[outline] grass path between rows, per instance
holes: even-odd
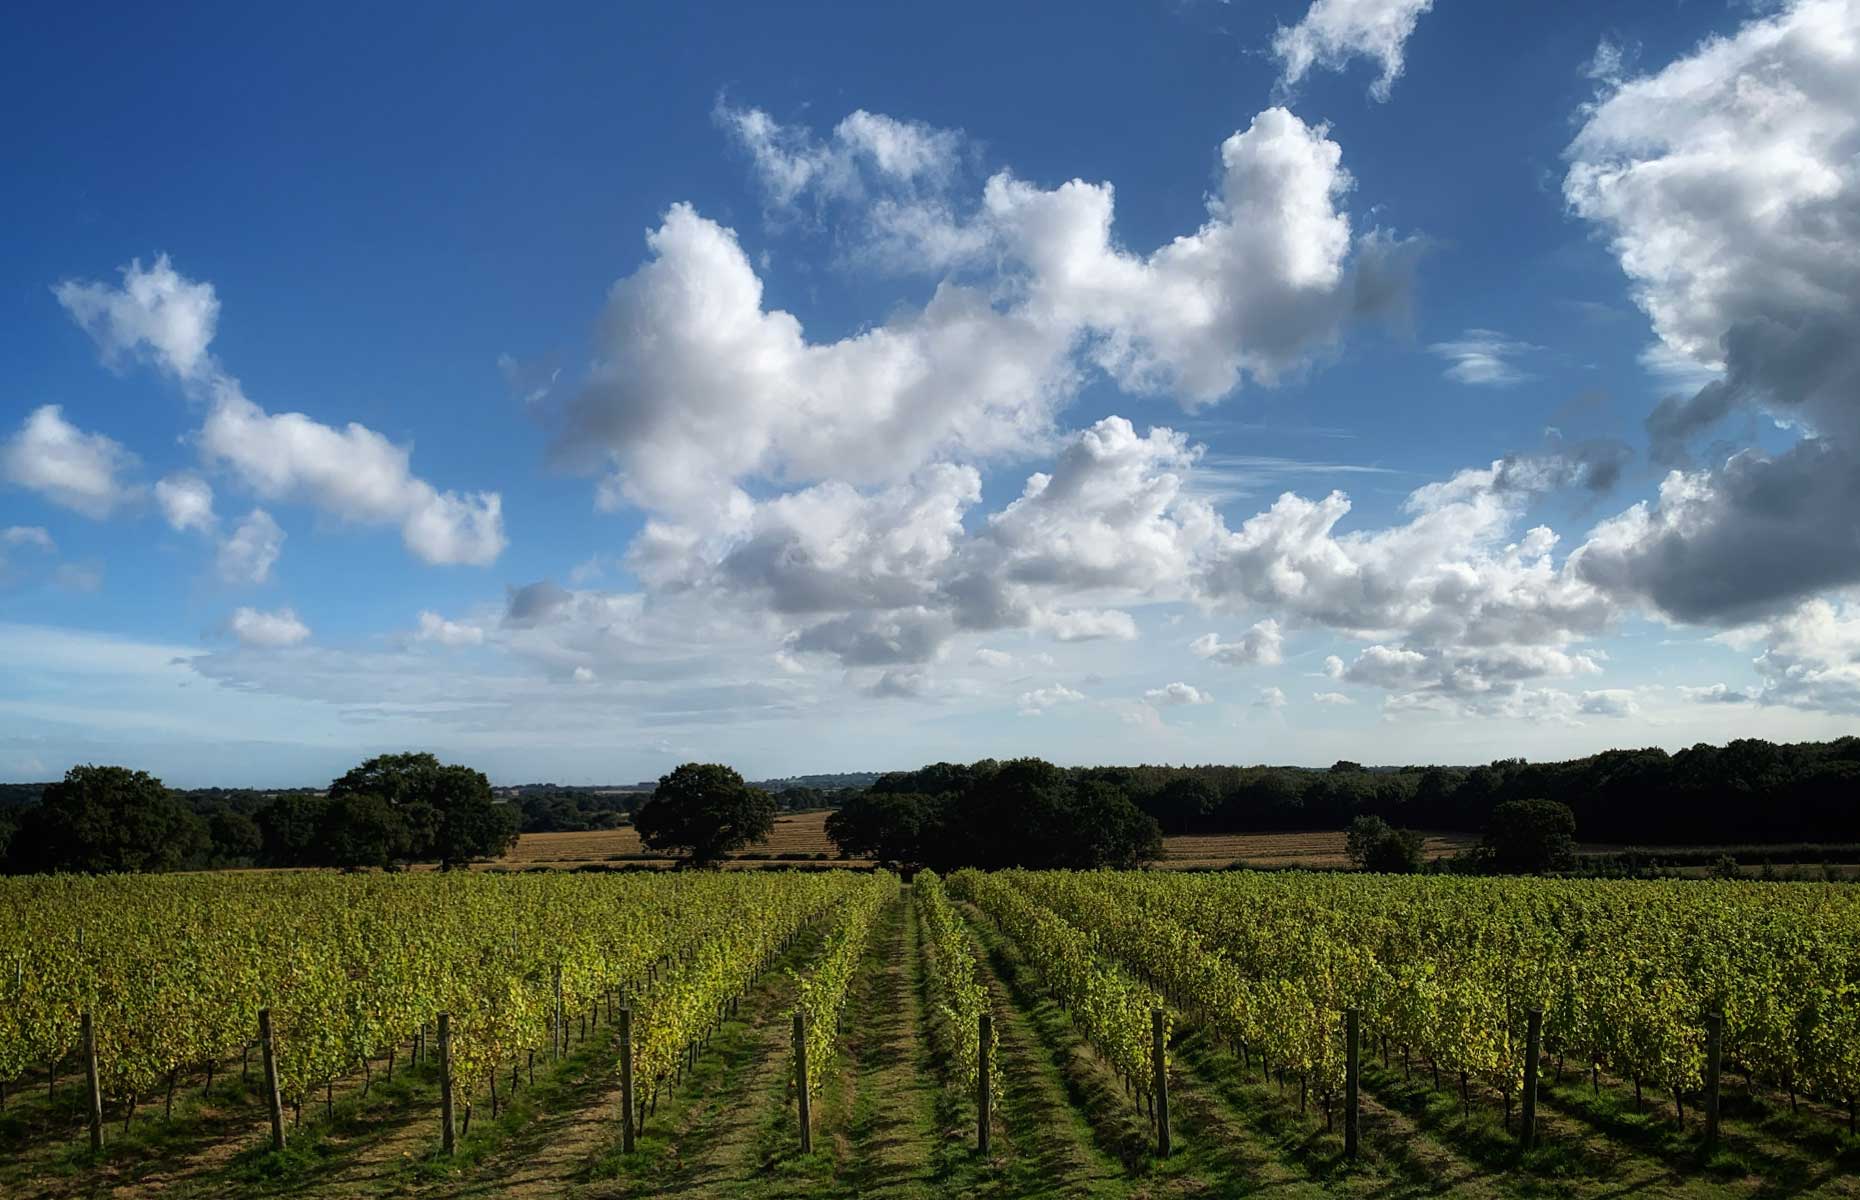
[[[939,1169],[937,1114],[941,1080],[928,1043],[921,994],[923,968],[920,926],[911,891],[907,887],[881,914],[848,1003],[843,1063],[852,1083],[850,1121],[833,1135],[838,1184],[847,1196],[913,1200],[943,1195],[946,1178]]]
[[[768,1110],[783,1103],[790,1069],[790,1017],[796,993],[792,971],[806,970],[820,947],[823,929],[816,925],[802,932],[773,966],[751,988],[682,1083],[663,1094],[658,1112],[649,1118],[632,1155],[621,1153],[617,1128],[612,1130],[604,1150],[580,1169],[568,1194],[611,1200],[626,1197],[699,1197],[744,1195],[765,1172],[758,1148]]]
[[[1148,1124],[1137,1116],[1057,1005],[1046,997],[1015,948],[970,904],[958,908],[971,934],[995,1018],[998,1041],[996,1069],[1003,1099],[1001,1117],[1011,1148],[995,1193],[1003,1197],[1120,1197],[1152,1194],[1141,1175],[1148,1165]]]

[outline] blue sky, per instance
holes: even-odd
[[[0,355],[10,368],[0,427],[0,779],[44,779],[79,761],[128,762],[180,784],[313,783],[380,749],[431,748],[506,780],[631,781],[702,756],[763,776],[1035,752],[1061,761],[1455,761],[1850,733],[1860,706],[1859,466],[1860,3],[1494,6],[1450,0],[1301,0],[1297,3],[807,8],[795,6],[322,8],[314,16],[195,4],[183,14],[44,6],[15,15],[1,54]]]

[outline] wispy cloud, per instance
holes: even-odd
[[[1517,365],[1516,359],[1541,350],[1539,346],[1512,338],[1498,331],[1474,328],[1466,330],[1459,339],[1430,344],[1429,350],[1449,363],[1444,376],[1460,383],[1476,386],[1511,386],[1535,377]]]
[[[1279,491],[1295,480],[1343,475],[1400,475],[1408,472],[1378,465],[1255,455],[1205,454],[1196,463],[1184,484],[1184,491],[1189,495],[1216,503],[1241,496]]]

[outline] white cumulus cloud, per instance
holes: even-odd
[[[269,579],[271,570],[279,557],[286,534],[266,510],[255,508],[233,528],[219,546],[216,563],[219,575],[225,582],[240,584],[263,584]]]
[[[1021,715],[1036,715],[1060,705],[1079,702],[1085,699],[1083,694],[1060,683],[1020,693],[1018,700]]]
[[[227,628],[242,645],[255,648],[279,648],[293,646],[305,641],[312,632],[289,607],[269,612],[243,606],[236,609],[229,619]]]
[[[1380,74],[1370,88],[1376,100],[1388,100],[1394,82],[1403,73],[1405,45],[1420,17],[1431,9],[1433,0],[1315,0],[1297,24],[1277,29],[1272,48],[1282,67],[1280,87],[1294,87],[1314,68],[1341,70],[1351,59],[1360,57],[1374,60],[1380,67]]]
[[[1205,705],[1213,702],[1213,697],[1205,691],[1184,682],[1176,681],[1159,688],[1144,691],[1144,700],[1151,705],[1157,707],[1192,706]]]
[[[38,493],[50,501],[94,519],[103,519],[134,497],[135,489],[120,479],[119,474],[134,467],[137,458],[108,436],[84,432],[64,419],[60,405],[44,405],[29,413],[19,430],[0,449],[0,475],[9,483]]]
[[[449,647],[474,646],[483,644],[485,640],[485,631],[481,626],[467,622],[457,622],[447,619],[432,611],[423,611],[418,614],[418,623],[414,638],[418,641],[430,642]]]
[[[150,272],[133,263],[125,269],[123,286],[67,281],[56,289],[61,302],[97,342],[107,362],[142,352],[186,382],[209,408],[197,441],[208,464],[232,469],[244,484],[269,501],[302,501],[342,520],[398,526],[408,550],[425,562],[485,565],[497,559],[505,544],[499,494],[491,492],[464,494],[440,490],[411,472],[409,450],[353,421],[339,430],[300,413],[271,414],[247,397],[238,381],[221,368],[209,351],[219,307],[211,285],[182,277],[163,256]]]
[[[1635,715],[1640,711],[1634,691],[1616,688],[1585,691],[1578,698],[1578,710],[1585,714],[1612,717],[1625,717]]]
[[[789,209],[810,192],[829,200],[863,199],[874,190],[941,186],[956,169],[965,139],[959,131],[937,128],[918,121],[902,120],[860,109],[843,118],[826,139],[817,139],[808,128],[780,123],[763,110],[719,102],[713,117],[749,154],[770,203],[778,209]]]
[[[185,279],[173,268],[168,256],[162,253],[146,271],[138,258],[121,269],[123,285],[67,280],[53,289],[60,303],[96,343],[106,362],[115,363],[127,356],[144,353],[178,377],[191,378],[211,368],[209,346],[216,330],[219,306],[212,284]]]
[[[191,472],[180,472],[158,481],[154,488],[155,497],[169,525],[175,530],[205,532],[211,530],[216,521],[213,505],[213,489],[206,480]]]
[[[1282,661],[1282,638],[1279,622],[1269,618],[1255,624],[1237,641],[1224,643],[1216,633],[1203,634],[1191,643],[1190,649],[1197,656],[1230,666],[1277,665]]]
[[[1605,236],[1660,341],[1659,363],[1695,366],[1694,390],[1665,399],[1646,421],[1654,459],[1675,468],[1652,501],[1602,523],[1578,554],[1580,576],[1625,601],[1645,604],[1681,621],[1732,625],[1775,617],[1818,593],[1860,581],[1860,286],[1860,25],[1860,5],[1850,0],[1799,0],[1765,9],[1730,36],[1713,38],[1649,75],[1609,80],[1568,149],[1563,191],[1571,209]],[[1795,443],[1776,453],[1754,446],[1701,466],[1690,461],[1690,443],[1733,413],[1764,412],[1797,432]]]

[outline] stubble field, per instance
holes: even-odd
[[[1165,837],[1162,868],[1219,869],[1240,862],[1256,868],[1340,868],[1348,865],[1343,831],[1298,832]],[[645,850],[631,826],[614,830],[523,834],[511,854],[480,867],[502,869],[545,867],[567,869],[629,862],[671,866],[672,858]],[[831,861],[837,866],[870,864],[840,860],[824,829],[828,810],[780,814],[769,840],[731,858],[733,866],[758,866],[773,861],[791,865]],[[1423,851],[1428,858],[1453,854],[1473,844],[1477,838],[1462,833],[1428,834]]]

